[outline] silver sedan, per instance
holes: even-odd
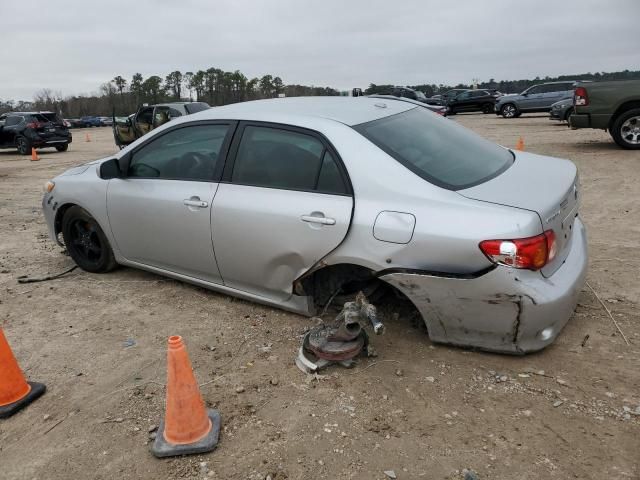
[[[333,97],[260,100],[211,109],[167,123],[110,157],[70,169],[48,183],[42,205],[51,236],[67,248],[77,265],[90,272],[107,272],[119,264],[143,269],[229,294],[311,316],[336,293],[388,285],[405,295],[422,315],[432,341],[509,353],[538,351],[552,342],[572,315],[587,271],[586,234],[578,213],[579,185],[576,167],[569,161],[506,149],[489,142],[457,124],[410,103],[388,99]]]

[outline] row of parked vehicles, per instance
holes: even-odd
[[[387,94],[400,98],[422,103],[431,108],[439,107],[446,109],[445,115],[452,115],[462,112],[473,112],[494,113],[505,118],[516,118],[525,113],[549,112],[550,120],[566,121],[572,129],[591,128],[607,130],[618,145],[627,149],[640,149],[640,80],[628,81],[600,82],[576,81],[548,82],[531,86],[519,94],[503,94],[497,90],[477,89],[452,89],[441,95],[426,97],[423,93],[407,87],[395,87]]]

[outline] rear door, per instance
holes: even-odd
[[[117,245],[124,257],[131,261],[214,283],[222,283],[214,254],[211,233],[211,210],[233,128],[234,122],[201,122],[173,128],[153,137],[132,153],[128,165],[126,178],[110,180],[107,195],[107,204],[110,226]]]
[[[291,296],[293,281],[338,246],[348,233],[353,207],[353,199],[346,172],[337,154],[324,138],[312,131],[281,125],[248,122],[241,124],[235,136],[222,182],[215,197],[212,214],[213,238],[218,263],[225,285],[282,302]]]

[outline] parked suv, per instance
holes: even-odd
[[[72,141],[72,136],[62,119],[53,112],[13,112],[0,115],[0,148],[17,148],[18,152],[23,155],[29,154],[32,148],[39,148],[54,147],[60,152],[68,150],[68,146]]]
[[[510,118],[519,117],[522,113],[539,112],[549,112],[553,104],[561,100],[572,97],[575,81],[566,81],[562,82],[554,82],[535,85],[528,88],[518,95],[505,95],[499,98],[495,105],[495,114],[501,115],[505,118]]]
[[[498,94],[493,94],[486,90],[466,90],[459,93],[447,101],[448,113],[451,114],[455,114],[461,112],[470,112],[479,111],[485,113],[485,114],[493,112]]]

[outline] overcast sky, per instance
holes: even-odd
[[[372,0],[273,0],[269,1],[221,0],[108,0],[99,2],[68,0],[0,0],[1,37],[0,58],[0,99],[31,99],[36,91],[46,87],[65,96],[99,91],[100,84],[120,74],[129,80],[134,73],[164,76],[172,70],[191,71],[213,67],[231,71],[238,69],[248,76],[279,75],[285,83],[328,86],[344,89],[376,83],[409,84],[470,82],[474,78],[515,79],[559,74],[640,69],[640,0],[519,1],[499,0],[470,1]]]

